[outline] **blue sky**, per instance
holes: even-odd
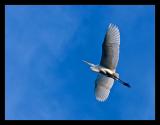
[[[11,120],[53,120],[57,119],[68,120],[150,120],[155,118],[155,61],[155,13],[154,6],[148,5],[143,6],[141,5],[84,5],[36,5],[7,5],[5,8],[5,119]],[[121,36],[120,55],[117,71],[120,75],[121,79],[128,82],[133,86],[129,89],[116,82],[112,88],[108,100],[103,103],[96,101],[94,94],[94,84],[97,74],[91,71],[88,66],[81,61],[83,59],[99,65],[101,56],[101,46],[109,23],[115,24],[119,27]]]

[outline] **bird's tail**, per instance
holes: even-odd
[[[119,78],[119,74],[118,73],[114,73],[115,77],[118,78]]]

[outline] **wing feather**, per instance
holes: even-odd
[[[98,74],[97,78],[95,82],[95,95],[97,100],[100,101],[105,101],[108,97],[110,92],[110,88],[111,89],[113,85],[114,79],[113,79],[109,77],[107,77],[101,74]]]
[[[110,24],[108,28],[108,30],[105,36],[104,43],[103,41],[102,48],[102,55],[101,59],[100,64],[101,65],[112,70],[115,70],[118,63],[119,57],[119,53],[120,37],[120,33],[118,27],[112,24]]]
[[[118,65],[119,55],[120,37],[120,33],[118,27],[112,24],[110,24],[108,28],[108,30],[105,36],[104,43],[103,41],[102,48],[102,55],[100,65],[107,68],[112,70],[115,71],[116,69],[117,63]],[[98,74],[97,78],[95,82],[95,95],[97,100],[100,101],[105,101],[108,97],[110,93],[110,89],[112,88],[114,81],[114,79],[103,75],[102,74]]]

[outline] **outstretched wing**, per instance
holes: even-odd
[[[105,36],[104,43],[103,41],[102,48],[102,55],[100,65],[112,70],[115,70],[119,59],[119,53],[120,37],[120,33],[118,27],[112,24],[110,24],[108,28],[108,30]]]
[[[97,100],[100,101],[105,101],[108,97],[110,92],[110,88],[111,89],[113,85],[114,79],[111,78],[103,75],[102,74],[98,74],[97,78],[95,82],[95,95]]]

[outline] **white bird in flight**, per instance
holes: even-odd
[[[119,54],[120,38],[120,33],[118,28],[116,25],[110,24],[108,28],[108,30],[105,36],[104,41],[102,45],[102,54],[101,58],[100,65],[96,65],[83,60],[81,60],[89,65],[91,70],[95,72],[99,73],[95,82],[95,95],[97,100],[100,101],[104,101],[108,98],[109,94],[114,82],[114,80],[117,80],[124,85],[128,87],[132,87],[129,84],[123,81],[119,78],[119,74],[117,72],[116,74],[116,69],[118,62],[119,58]]]

